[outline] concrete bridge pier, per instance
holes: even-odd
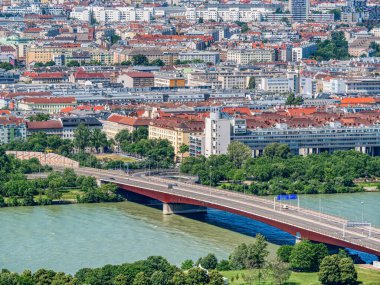
[[[181,214],[200,213],[206,213],[207,211],[207,207],[191,205],[187,204],[173,203],[163,203],[163,213],[164,215]]]

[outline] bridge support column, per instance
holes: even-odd
[[[98,187],[101,187],[103,183],[102,180],[98,179],[96,179],[96,183]]]
[[[207,208],[206,207],[191,205],[187,204],[171,203],[163,203],[163,214],[165,215],[178,214],[200,213],[204,213],[207,212]]]

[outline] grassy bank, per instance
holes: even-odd
[[[225,271],[221,272],[224,277],[228,278],[229,284],[234,285],[245,285],[268,284],[272,284],[270,280],[266,282],[264,281],[264,277],[261,278],[261,284],[258,277],[259,273],[259,270],[242,270],[240,271]],[[310,273],[292,272],[291,276],[287,284],[300,285],[318,285],[322,284],[318,281],[318,273],[314,272]],[[380,285],[380,271],[376,270],[368,269],[357,266],[356,267],[358,274],[358,280],[360,284],[367,285]],[[266,273],[262,270],[263,277]],[[251,283],[248,279],[252,280]]]

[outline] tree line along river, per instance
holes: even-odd
[[[171,262],[178,265],[187,258],[196,259],[210,252],[215,253],[218,258],[227,258],[234,247],[243,242],[250,242],[258,232],[263,233],[270,243],[270,250],[274,252],[278,244],[293,243],[295,239],[290,235],[267,225],[232,214],[210,209],[207,215],[199,215],[188,217],[173,215],[164,217],[159,209],[128,202],[119,203],[89,204],[79,204],[56,206],[0,208],[0,267],[20,272],[27,268],[33,270],[45,268],[72,273],[83,267],[96,267],[108,264],[118,264],[143,259],[151,255],[162,255]],[[300,197],[301,206],[311,208],[357,221],[363,219],[380,227],[380,193],[357,193],[355,194],[323,195],[304,195]]]

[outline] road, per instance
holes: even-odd
[[[346,246],[368,252],[380,256],[380,229],[367,227],[345,228],[344,227],[348,221],[342,218],[325,214],[310,210],[289,205],[287,209],[283,209],[279,204],[265,198],[208,187],[195,184],[175,181],[177,185],[172,189],[168,189],[168,183],[173,183],[173,180],[166,179],[153,176],[146,176],[142,173],[134,174],[132,177],[121,171],[113,170],[102,170],[90,168],[75,168],[76,173],[82,175],[93,176],[99,180],[106,182],[110,182],[122,185],[124,189],[131,187],[135,187],[166,195],[185,198],[202,202],[204,204],[199,204],[241,214],[250,217],[259,217],[264,219],[273,225],[275,222],[280,223],[288,227],[300,229],[317,236],[323,236],[327,240],[332,240],[331,244]]]

